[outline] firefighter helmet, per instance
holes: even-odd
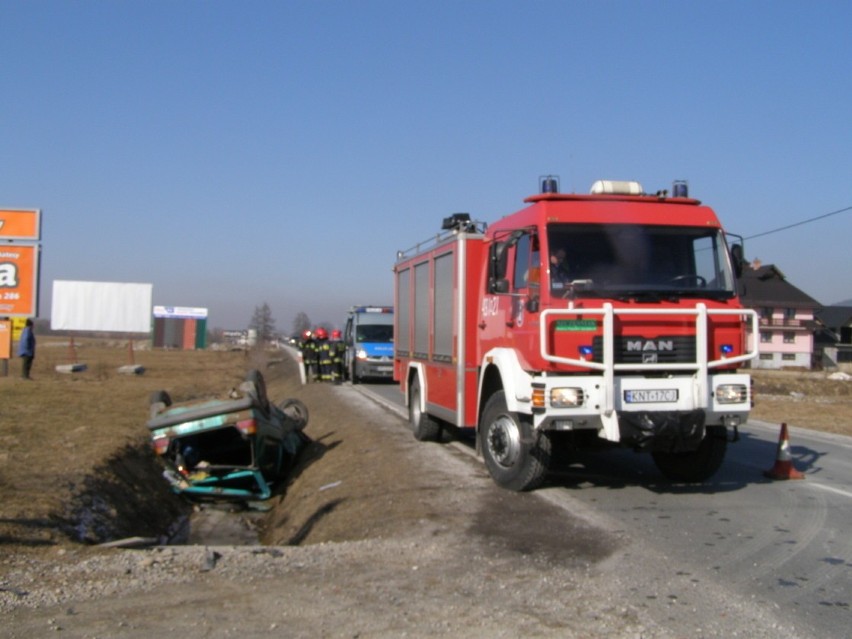
[[[315,334],[317,338],[318,339],[323,340],[328,338],[328,334],[325,328],[320,327],[316,329]]]

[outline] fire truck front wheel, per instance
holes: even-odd
[[[415,438],[420,441],[436,441],[440,438],[441,432],[441,427],[440,423],[421,410],[421,396],[422,392],[418,380],[416,376],[411,383],[409,405],[409,419]]]
[[[665,477],[671,480],[688,483],[699,483],[705,481],[714,475],[722,464],[727,449],[727,433],[724,426],[708,426],[703,440],[695,451],[674,453],[670,452],[653,452],[652,456],[656,466]]]
[[[499,391],[490,397],[485,406],[478,434],[480,446],[486,466],[496,484],[509,490],[524,491],[538,487],[544,479],[550,464],[551,454],[551,440],[546,432],[535,433],[530,421],[507,409],[504,391]]]

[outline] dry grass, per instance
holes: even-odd
[[[828,374],[823,372],[785,371],[756,371],[751,371],[755,392],[755,407],[751,415],[753,419],[835,433],[852,436],[852,381],[837,381],[828,379]]]
[[[135,351],[99,342],[76,340],[76,358],[66,344],[42,338],[39,345],[31,382],[19,378],[19,361],[10,361],[9,374],[0,378],[0,393],[3,399],[0,409],[0,542],[25,539],[34,544],[55,541],[55,520],[67,518],[83,494],[90,501],[93,487],[107,491],[117,482],[106,474],[123,476],[124,483],[155,483],[151,487],[137,486],[141,501],[151,495],[161,500],[166,483],[157,475],[150,479],[157,468],[149,448],[149,434],[145,425],[148,418],[148,399],[153,390],[167,390],[175,401],[224,396],[230,388],[237,386],[250,368],[262,368],[268,377],[266,356],[234,352],[198,351]],[[55,372],[56,365],[86,363],[86,371],[71,374]],[[118,502],[132,500],[128,486],[114,485]],[[143,375],[119,373],[120,368],[131,363],[144,367]],[[140,503],[135,504],[140,511],[148,508]],[[107,510],[117,508],[114,504],[104,506]],[[112,467],[110,474],[103,470]]]

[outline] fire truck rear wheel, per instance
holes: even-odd
[[[410,390],[409,405],[409,419],[415,438],[420,441],[436,441],[440,438],[441,432],[441,424],[421,410],[421,393],[420,384],[416,376],[412,381]]]
[[[495,483],[504,488],[516,491],[526,491],[538,487],[544,479],[550,464],[552,443],[546,432],[535,434],[530,421],[507,409],[504,391],[498,391],[488,401],[484,409],[481,426],[479,430],[480,446],[486,465]]]
[[[651,453],[657,467],[664,476],[670,480],[688,483],[699,483],[705,481],[714,475],[722,464],[726,452],[727,442],[727,432],[724,426],[707,426],[705,436],[696,451],[676,453],[660,452]]]

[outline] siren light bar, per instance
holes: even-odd
[[[644,192],[642,185],[637,181],[598,180],[591,187],[591,194],[596,195],[642,195]]]

